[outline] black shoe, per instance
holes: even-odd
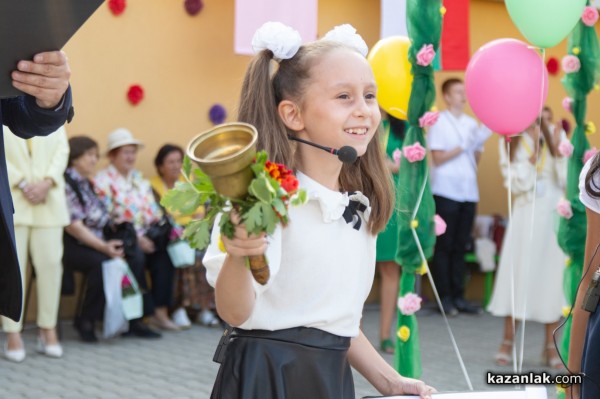
[[[450,298],[445,298],[441,300],[443,310],[446,315],[446,316],[453,317],[457,315],[458,315],[458,311],[453,302]]]
[[[75,323],[75,327],[79,334],[80,338],[83,342],[90,343],[94,343],[99,341],[95,333],[94,325],[93,321],[77,319]]]
[[[128,338],[133,336],[141,338],[146,338],[153,339],[160,338],[161,334],[154,331],[147,326],[142,322],[138,320],[134,321],[130,321],[129,331],[121,335]]]
[[[482,314],[484,310],[480,307],[473,304],[469,302],[463,298],[459,298],[454,300],[454,304],[457,310],[462,313],[471,314]]]

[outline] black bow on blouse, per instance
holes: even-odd
[[[351,199],[345,209],[342,215],[346,223],[351,223],[357,218],[353,226],[354,230],[359,230],[361,226],[362,221],[360,216],[357,212],[364,212],[368,207],[359,201]]]

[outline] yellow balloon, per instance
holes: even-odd
[[[403,120],[407,120],[408,104],[411,92],[413,77],[411,73],[411,65],[408,59],[408,51],[411,44],[409,38],[404,36],[393,36],[378,41],[368,54],[367,58],[372,68],[378,88],[378,92],[377,97],[380,107],[393,116]]]

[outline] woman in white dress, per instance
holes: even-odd
[[[543,123],[541,136],[537,120],[520,136],[512,138],[509,152],[503,140],[500,143],[500,164],[506,187],[511,187],[513,196],[512,218],[505,235],[492,298],[488,310],[495,316],[505,317],[503,341],[495,358],[497,365],[508,365],[512,360],[512,351],[514,336],[512,314],[518,320],[536,321],[545,324],[545,342],[542,358],[545,365],[554,368],[560,368],[562,364],[553,344],[552,334],[560,319],[565,301],[562,292],[563,271],[566,257],[558,245],[555,232],[557,220],[556,207],[563,194],[566,167],[557,150],[560,137],[551,133]]]

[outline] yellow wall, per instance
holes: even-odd
[[[146,143],[146,148],[139,154],[138,167],[148,176],[154,173],[152,161],[157,149],[166,142],[185,145],[192,136],[210,127],[207,110],[214,102],[223,103],[229,112],[229,120],[233,120],[242,78],[250,57],[233,54],[234,0],[207,1],[203,11],[195,17],[188,16],[181,3],[170,0],[129,0],[124,14],[114,18],[105,3],[65,47],[73,71],[72,80],[75,102],[76,117],[68,128],[69,136],[87,134],[99,141],[101,148],[105,148],[108,133],[121,125],[128,128]],[[379,39],[379,0],[319,0],[318,32],[320,36],[336,24],[352,23],[363,36],[370,47]],[[500,37],[515,37],[524,40],[510,20],[503,3],[477,0],[471,1],[471,51],[475,52],[484,43]],[[506,201],[498,167],[497,136],[487,142],[480,169],[481,202],[479,213],[506,212]],[[555,110],[556,118],[569,117],[560,105],[565,94],[558,77],[550,77],[550,90],[548,104]],[[127,87],[134,83],[142,84],[147,96],[138,106],[131,106],[126,99]],[[588,116],[600,127],[600,92],[594,91],[589,98]],[[564,44],[548,50],[548,56],[563,57],[566,48]],[[462,73],[439,72],[436,76],[437,84],[449,76],[462,76]],[[600,147],[599,135],[591,136],[592,144]],[[443,105],[438,98],[438,108]]]

